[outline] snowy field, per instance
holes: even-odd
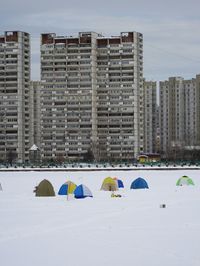
[[[142,170],[140,171],[121,171],[71,172],[0,172],[0,182],[3,189],[0,193],[0,266],[6,266],[123,266],[200,266],[200,254],[199,250],[200,240],[200,170],[148,171]],[[84,184],[89,187],[93,194],[93,198],[67,200],[66,196],[60,196],[45,198],[35,197],[33,191],[35,186],[45,178],[53,184],[56,194],[63,183],[70,180],[78,184]],[[117,177],[124,181],[125,188],[117,192],[121,194],[122,198],[112,198],[110,192],[100,191],[102,181],[106,176]],[[145,178],[150,188],[149,190],[130,190],[131,183],[139,176]],[[176,187],[176,180],[183,175],[187,175],[193,179],[195,186]],[[160,204],[166,204],[166,208],[160,208]]]

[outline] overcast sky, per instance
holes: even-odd
[[[106,36],[114,35],[118,35],[123,31],[137,31],[143,33],[144,39],[144,77],[148,80],[152,80],[157,81],[166,79],[170,76],[181,76],[187,79],[195,77],[200,71],[200,0],[154,0],[150,1],[120,0],[63,0],[52,1],[48,0],[1,0],[0,15],[0,33],[9,30],[19,30],[31,33],[32,71],[32,79],[36,80],[40,79],[40,33],[45,32],[54,32],[58,35],[76,35],[81,31],[93,31],[101,33]]]

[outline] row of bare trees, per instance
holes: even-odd
[[[92,162],[111,162],[118,161],[116,160],[118,159],[109,157],[105,146],[96,146],[94,147],[94,145],[88,149],[86,153],[80,154],[79,158],[70,159],[66,156],[63,154],[58,155],[60,156],[55,157],[50,160],[52,163],[62,164],[63,163],[71,161],[71,162],[77,160],[75,161]],[[161,153],[161,158],[163,158],[170,161],[187,160],[194,161],[200,161],[200,150],[198,146],[194,146],[189,149],[189,148],[182,147],[180,146],[176,146],[169,150],[164,153]],[[17,156],[16,152],[7,149],[4,159],[1,160],[2,163],[7,163],[11,165],[16,162]],[[127,158],[124,158],[124,160],[129,161],[133,161],[134,159],[135,158],[130,158],[129,154],[127,152]],[[39,163],[41,162],[41,158],[38,157],[37,161],[36,159],[32,160],[32,163]],[[46,159],[46,163],[50,161]],[[43,160],[42,161],[45,163],[45,159]]]
[[[161,153],[161,157],[166,159],[169,160],[174,160],[172,161],[181,160],[200,161],[200,150],[198,149],[186,149],[183,147],[176,147],[172,149],[165,152],[166,153]]]

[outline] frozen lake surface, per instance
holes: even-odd
[[[65,172],[0,172],[0,182],[3,189],[0,193],[0,265],[5,266],[55,266],[59,265],[74,266],[125,266],[200,266],[200,260],[199,246],[200,236],[200,170],[178,170],[125,171]],[[69,179],[77,184],[85,184],[93,192],[93,198],[67,200],[66,196],[58,196],[58,191],[61,185]],[[112,198],[110,192],[100,191],[102,181],[106,176],[117,177],[123,181],[125,187],[117,192],[123,196],[120,198]],[[33,191],[35,186],[44,178],[49,180],[54,187],[57,197],[41,198],[35,197]],[[149,190],[130,190],[131,182],[140,176],[148,182]],[[176,180],[185,174],[194,180],[195,186],[188,186],[176,187]],[[166,208],[160,208],[161,204],[166,204]]]

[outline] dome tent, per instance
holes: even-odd
[[[130,189],[146,189],[144,188],[148,189],[149,188],[147,183],[145,179],[144,181],[144,179],[140,177],[136,179],[132,182]]]
[[[89,197],[93,197],[93,196],[89,188],[82,184],[78,186],[77,186],[75,190],[74,189],[74,194],[75,198],[79,199],[82,198]]]
[[[38,197],[45,196],[55,196],[55,194],[54,189],[52,185],[48,180],[45,179],[41,181],[38,186],[37,185],[34,192],[37,194],[34,196],[40,196]]]
[[[116,181],[118,188],[124,188],[124,184],[123,184],[122,180],[119,179],[115,177],[116,178],[112,178]]]
[[[108,191],[114,191],[118,190],[118,186],[116,180],[115,180],[112,178],[110,177],[106,177],[108,178],[105,178],[102,184],[101,189],[101,190]]]
[[[190,185],[194,185],[194,183],[192,179],[187,176],[183,176],[177,180],[176,186]]]
[[[76,189],[77,185],[70,181],[68,181],[62,185],[59,190],[58,195],[64,195],[73,194],[75,189]]]

